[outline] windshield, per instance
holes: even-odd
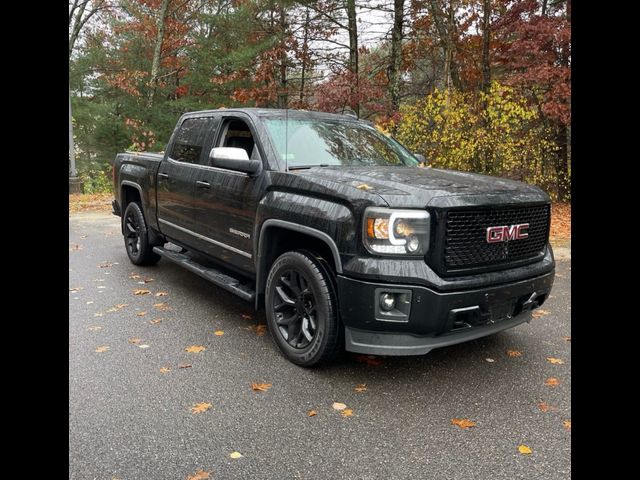
[[[378,132],[374,127],[361,123],[347,121],[296,119],[280,119],[264,119],[280,159],[290,167],[331,166],[335,165],[350,166],[399,165],[410,166],[417,166],[419,162],[404,148],[394,140]]]

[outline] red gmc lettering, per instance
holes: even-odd
[[[529,227],[528,223],[522,224],[507,226],[503,226],[487,227],[486,243],[495,243],[513,240],[521,240],[528,237],[528,232],[526,231]]]

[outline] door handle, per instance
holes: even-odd
[[[165,173],[160,172],[162,173],[158,173],[157,177],[158,176],[160,178],[168,179],[169,177],[169,175]]]
[[[196,186],[199,188],[203,188],[208,189],[210,188],[210,184],[208,182],[202,181],[196,181]]]

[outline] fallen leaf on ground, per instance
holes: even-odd
[[[566,336],[562,337],[563,340],[566,341],[571,342],[571,336]]]
[[[547,356],[547,361],[552,364],[564,364],[564,361],[558,358],[548,357]]]
[[[218,336],[222,336],[224,335],[224,331],[220,330],[218,330],[214,332],[214,335]]]
[[[105,311],[108,312],[114,312],[119,310],[129,305],[127,304],[118,304]]]
[[[315,410],[312,410],[308,411],[307,415],[308,417],[312,417],[317,415],[317,412]]]
[[[509,350],[506,352],[509,357],[518,357],[522,355],[520,351],[514,350]]]
[[[110,262],[104,262],[98,265],[99,268],[108,268],[112,266],[114,264]]]
[[[212,407],[212,404],[202,402],[204,403],[198,403],[191,407],[191,412],[195,414],[203,413],[204,412],[208,410]]]
[[[266,383],[252,383],[251,385],[253,390],[256,391],[265,392],[272,387],[272,384]]]
[[[83,287],[72,287],[74,288],[69,288],[69,292],[75,292],[79,291],[83,289]]]
[[[532,312],[532,317],[535,318],[539,318],[546,315],[550,313],[551,312],[541,309],[537,309],[539,310],[534,310],[533,314]]]
[[[244,456],[239,452],[235,451],[230,454],[230,458],[234,459],[238,459]]]
[[[543,412],[545,412],[557,410],[557,408],[544,402],[539,402],[538,405],[539,410]]]
[[[158,303],[153,305],[154,307],[155,308],[161,311],[166,311],[171,310],[171,307],[166,303]]]
[[[251,320],[253,317],[250,315],[246,314],[242,314],[242,318],[246,320]]]
[[[185,351],[189,353],[198,353],[207,349],[205,348],[207,347],[194,345],[186,348]]]
[[[135,338],[129,338],[128,342],[135,345],[139,344],[141,341],[141,339],[133,337]]]
[[[248,330],[253,331],[259,336],[263,336],[266,330],[266,324],[260,324],[256,325],[253,325],[245,328]]]
[[[370,190],[374,187],[372,187],[365,183],[363,183],[356,186],[357,189],[366,190]]]
[[[205,471],[201,469],[197,470],[194,475],[188,475],[187,479],[185,480],[206,480],[210,478],[211,471]]]
[[[145,283],[149,283],[154,281],[154,279],[152,278],[144,278],[143,282]]]
[[[524,454],[532,454],[532,451],[528,446],[524,445],[519,445],[518,447],[519,453]]]
[[[143,349],[149,348],[149,345],[147,344],[142,344],[137,346],[140,348]]]
[[[564,428],[570,431],[571,431],[571,421],[569,420],[564,420],[563,423]]]
[[[358,355],[354,355],[354,359],[358,362],[361,363],[365,363],[371,366],[380,366],[384,363],[382,359],[376,357],[371,355],[366,355],[356,354]]]
[[[145,311],[141,311],[143,312],[139,312],[135,315],[142,317],[140,316],[144,316],[148,313]]]
[[[87,305],[92,304],[95,302],[93,301],[87,301],[86,303]]]
[[[332,408],[339,411],[343,410],[347,408],[346,404],[339,402],[335,402],[332,404]]]
[[[190,368],[193,366],[190,364],[180,364],[179,367],[181,369]]]
[[[100,346],[94,351],[97,353],[102,353],[108,351],[110,347],[108,346]]]
[[[99,312],[98,313],[94,313],[94,317],[101,317],[105,314]]]
[[[366,384],[358,384],[354,389],[355,392],[365,392],[367,391],[367,387]]]
[[[491,358],[487,358],[484,360],[490,363],[494,363],[495,361],[495,360]]]
[[[457,426],[461,428],[462,429],[468,429],[476,426],[475,422],[471,421],[467,419],[455,419],[455,418],[451,420],[452,424]]]
[[[344,417],[349,417],[353,415],[353,410],[349,408],[347,408],[341,411],[341,415]]]
[[[97,331],[102,329],[102,326],[92,326],[87,328],[89,329],[87,330],[93,331]]]
[[[545,382],[545,385],[552,387],[559,385],[560,381],[556,378],[550,377],[552,378],[548,378]]]
[[[83,246],[79,244],[72,244],[70,248],[69,247],[69,251],[80,250],[84,249],[83,248]]]
[[[166,292],[158,292],[154,295],[157,297],[161,297],[166,296],[169,294]]]
[[[145,295],[150,293],[150,290],[144,289],[135,289],[133,293],[135,295]]]
[[[140,275],[139,275],[135,273],[131,273],[129,276],[130,279],[136,279],[140,278]]]
[[[160,318],[152,320],[151,319],[150,324],[156,325],[154,324],[158,324],[163,321],[161,320],[163,319]]]
[[[159,369],[160,373],[166,373],[170,371],[170,368],[166,367],[162,367]]]

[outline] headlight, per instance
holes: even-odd
[[[365,210],[363,229],[364,244],[368,251],[379,254],[423,256],[428,251],[430,226],[430,216],[428,212],[420,210],[398,210],[374,207],[370,207]]]

